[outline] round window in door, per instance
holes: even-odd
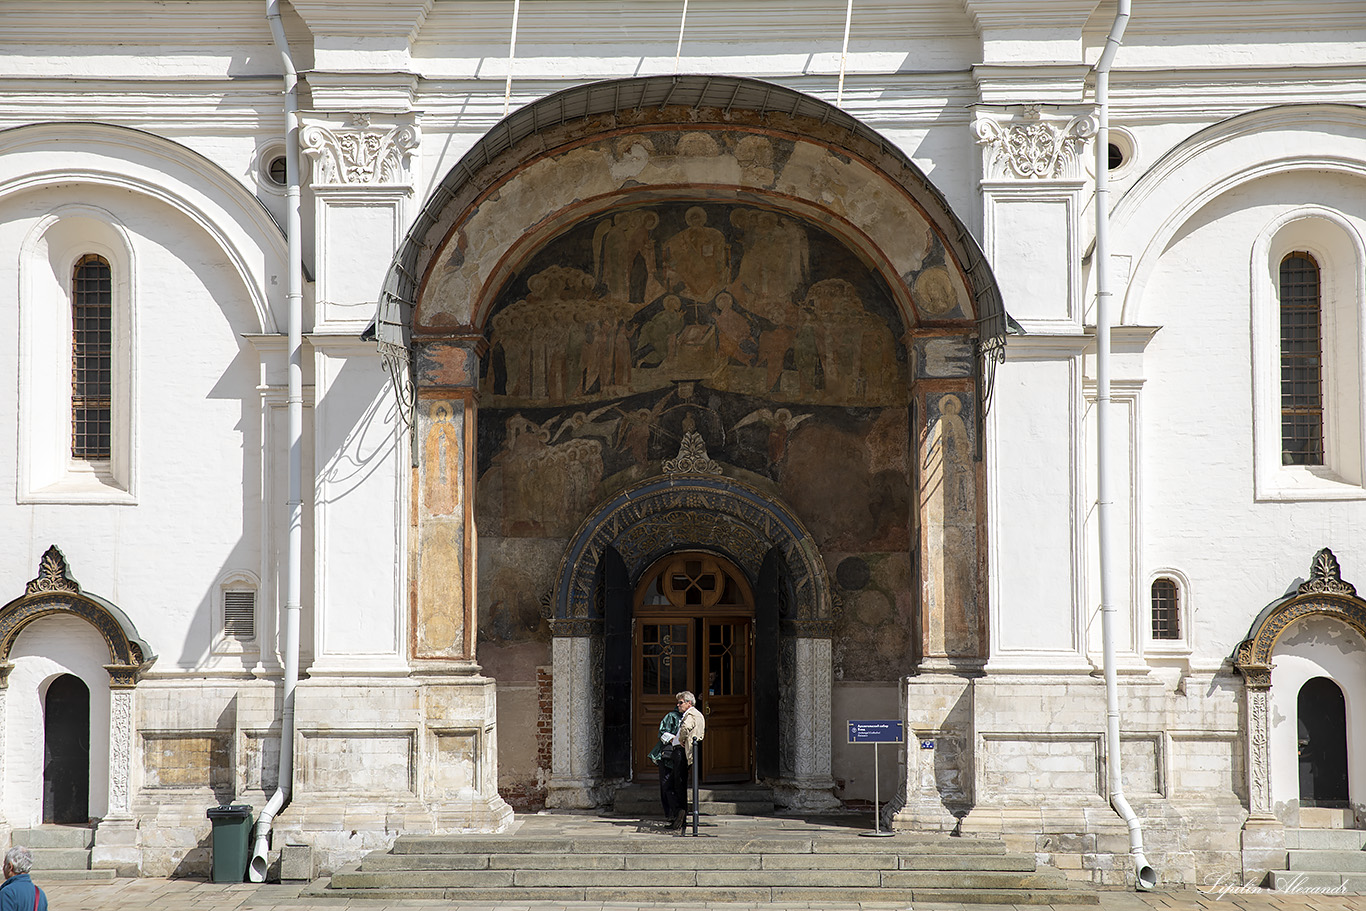
[[[657,777],[657,769],[647,756],[657,739],[660,719],[674,707],[674,693],[687,689],[695,693],[706,720],[706,735],[701,750],[701,780],[712,783],[753,780],[753,593],[742,573],[727,560],[704,552],[670,555],[647,570],[636,589],[634,606],[633,681],[633,765],[636,779]]]

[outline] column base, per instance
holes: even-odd
[[[1244,824],[1241,833],[1241,848],[1242,870],[1245,883],[1260,883],[1269,870],[1286,870],[1288,866],[1285,826],[1281,821],[1273,817],[1249,817]]]
[[[548,783],[545,802],[548,809],[594,809],[608,806],[612,800],[613,792],[611,787],[596,779],[553,779]]]
[[[102,819],[96,826],[90,858],[91,869],[113,869],[118,877],[139,877],[142,872],[142,855],[137,822],[130,816],[112,816]]]
[[[772,784],[774,803],[783,810],[798,812],[824,812],[839,809],[842,805],[833,792],[835,786],[833,780],[779,780]]]

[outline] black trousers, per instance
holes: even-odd
[[[674,748],[671,755],[666,755],[660,765],[660,795],[665,818],[672,821],[680,810],[687,808],[688,766],[680,748]]]

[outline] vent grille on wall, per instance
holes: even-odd
[[[223,632],[225,637],[241,640],[250,640],[255,638],[255,609],[256,593],[252,591],[224,591],[224,619]]]

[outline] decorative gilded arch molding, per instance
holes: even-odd
[[[780,503],[745,485],[714,473],[693,472],[655,477],[620,492],[588,516],[566,550],[559,569],[552,627],[557,635],[582,635],[584,627],[601,620],[594,598],[595,575],[601,554],[610,546],[622,556],[632,581],[664,554],[687,549],[718,550],[755,579],[766,555],[775,548],[784,558],[790,577],[794,624],[799,636],[830,638],[833,616],[828,574],[814,541],[801,522]]]
[[[42,555],[37,576],[26,585],[24,594],[0,608],[0,687],[6,686],[13,665],[10,661],[11,650],[20,632],[34,621],[51,616],[74,616],[86,621],[100,633],[110,651],[110,663],[105,666],[112,687],[134,686],[155,658],[129,618],[115,606],[102,598],[85,593],[70,575],[66,559],[54,544]]]
[[[1295,595],[1275,605],[1256,621],[1249,637],[1238,646],[1234,656],[1234,665],[1251,687],[1269,687],[1272,655],[1277,641],[1287,628],[1296,621],[1311,616],[1324,616],[1344,623],[1366,638],[1366,602],[1357,596],[1355,587],[1341,579],[1339,563],[1330,549],[1324,547],[1314,556],[1309,579],[1298,587]]]
[[[1354,586],[1342,580],[1338,562],[1330,549],[1322,548],[1314,557],[1308,579],[1298,587],[1294,595],[1266,609],[1254,622],[1249,636],[1235,650],[1232,663],[1245,680],[1248,725],[1247,766],[1249,794],[1249,825],[1274,821],[1271,775],[1271,697],[1272,657],[1278,640],[1293,623],[1308,617],[1325,617],[1341,622],[1366,637],[1366,603],[1357,594]]]

